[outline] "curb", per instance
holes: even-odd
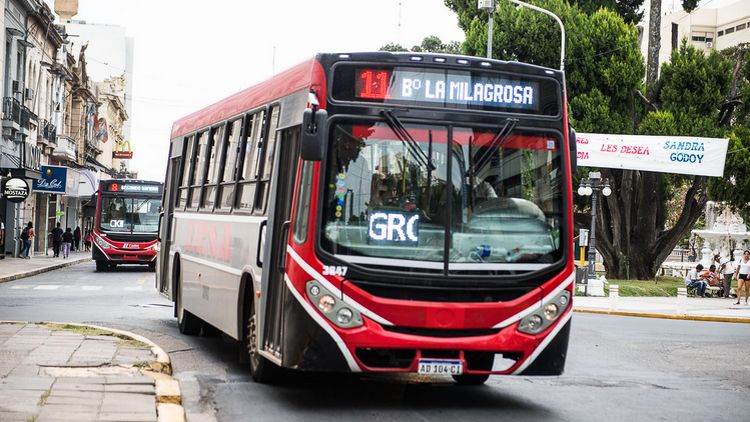
[[[88,261],[93,259],[90,257],[85,257],[58,264],[54,264],[46,267],[37,268],[32,270],[20,272],[4,276],[0,276],[0,283],[12,281],[36,275],[54,270],[71,266]]]
[[[147,370],[143,370],[142,373],[153,378],[155,382],[155,395],[157,422],[185,422],[185,412],[181,402],[181,393],[178,381],[172,377],[171,361],[167,353],[155,343],[147,338],[128,331],[95,325],[89,324],[58,322],[44,321],[43,324],[58,324],[92,328],[110,332],[139,341],[148,345],[158,361]],[[35,324],[34,322],[0,320],[0,323],[18,323]]]
[[[639,312],[613,311],[588,309],[574,309],[574,312],[611,315],[622,316],[627,316],[664,319],[701,321],[716,322],[743,323],[750,324],[750,318],[718,317],[691,315],[683,315],[663,314]]]

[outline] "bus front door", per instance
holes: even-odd
[[[265,254],[263,262],[263,270],[262,287],[264,300],[261,309],[262,320],[260,325],[261,329],[260,336],[262,349],[275,355],[278,359],[282,358],[284,311],[283,306],[286,290],[283,267],[287,255],[286,251],[290,216],[299,156],[298,145],[299,145],[300,127],[296,126],[278,132],[278,161],[275,165],[269,200],[268,223],[266,231]]]
[[[181,165],[182,157],[174,157],[170,159],[169,168],[165,182],[162,214],[160,218],[159,242],[160,246],[159,253],[157,254],[156,273],[156,281],[159,292],[166,295],[171,299],[173,295],[171,291],[170,275],[170,247],[173,239],[173,235],[172,231],[173,227],[174,205],[178,192],[177,186],[181,172]]]

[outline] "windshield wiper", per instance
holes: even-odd
[[[497,133],[489,145],[473,163],[473,165],[467,170],[466,175],[470,177],[476,175],[488,163],[489,163],[492,157],[496,153],[512,132],[518,122],[517,119],[508,118],[505,123],[505,124]]]
[[[401,122],[390,110],[383,110],[382,113],[387,123],[399,139],[407,145],[413,157],[421,164],[425,166],[430,170],[436,170],[436,167],[433,163],[431,157],[426,154],[421,148]]]

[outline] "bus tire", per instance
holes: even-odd
[[[96,265],[96,271],[101,272],[106,271],[106,270],[108,267],[107,263],[105,261],[97,260],[95,261]]]
[[[254,306],[250,305],[251,309],[245,326],[246,332],[243,338],[243,350],[247,355],[253,380],[256,382],[265,384],[272,383],[278,379],[281,373],[281,368],[261,355],[257,349],[257,327],[256,323],[257,319]]]
[[[202,321],[197,317],[185,309],[184,308],[182,302],[182,292],[181,279],[178,278],[175,306],[177,317],[177,322],[180,333],[187,335],[195,335],[199,334],[202,326]]]
[[[477,385],[481,385],[485,383],[489,378],[489,374],[465,374],[461,375],[454,375],[452,376],[458,385],[466,386]]]
[[[491,371],[494,363],[494,354],[488,353],[467,353],[467,359],[469,359],[468,366],[478,370],[482,370]],[[464,374],[460,375],[454,375],[452,376],[458,385],[467,386],[484,384],[489,379],[489,374]]]

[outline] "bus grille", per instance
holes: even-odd
[[[395,326],[383,325],[382,328],[388,331],[404,334],[428,337],[447,338],[476,337],[497,334],[501,329],[488,328],[482,329],[443,329],[419,328]]]
[[[498,289],[471,289],[456,287],[439,287],[409,286],[393,284],[384,284],[355,280],[349,281],[366,292],[375,296],[383,298],[405,300],[435,302],[484,303],[505,302],[517,299],[533,290],[536,286],[516,286]]]

